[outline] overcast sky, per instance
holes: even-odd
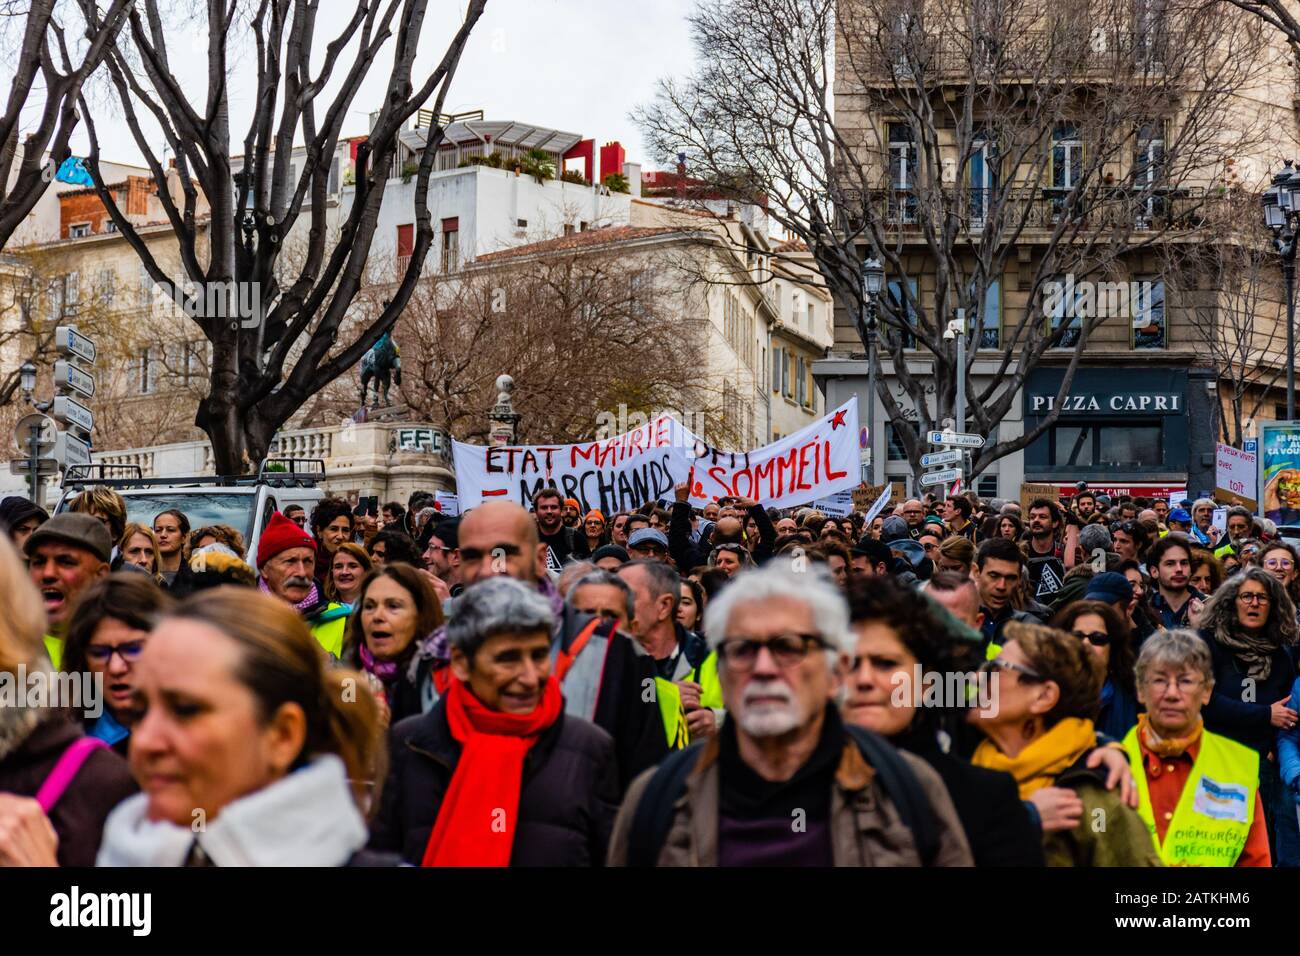
[[[609,140],[622,141],[630,160],[658,169],[642,147],[640,134],[627,116],[633,107],[649,100],[660,77],[690,72],[693,58],[685,17],[694,0],[645,0],[638,4],[598,0],[491,0],[471,37],[445,105],[447,113],[482,108],[487,119],[522,121],[595,138],[598,147]],[[200,111],[207,82],[204,61],[207,32],[195,30],[186,40],[183,30],[172,35],[172,63]],[[139,163],[141,155],[128,129],[102,97],[94,109],[104,159]],[[342,130],[345,135],[366,133],[369,110],[377,109],[384,93],[389,63],[373,67]],[[454,25],[449,17],[435,13],[444,4],[463,11],[463,2],[434,0],[421,42],[419,65],[426,69],[441,56]],[[241,140],[250,108],[251,69],[232,74],[232,136]],[[329,0],[322,9],[338,8],[338,17],[355,8],[349,0]],[[82,132],[74,138],[73,153],[83,155],[88,142]],[[327,24],[321,23],[317,36],[325,34]]]

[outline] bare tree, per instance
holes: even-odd
[[[414,288],[433,237],[427,187],[443,129],[435,124],[419,154],[415,193],[415,240],[409,265],[383,311],[346,338],[340,333],[364,278],[388,178],[406,148],[398,136],[426,103],[438,117],[466,43],[488,0],[469,0],[463,19],[435,67],[419,80],[413,76],[429,0],[385,0],[331,4],[328,11],[345,15],[337,32],[318,45],[320,3],[300,0],[206,0],[208,91],[197,108],[172,69],[171,31],[157,0],[137,0],[123,35],[107,59],[108,74],[128,126],[153,175],[177,241],[184,278],[205,290],[238,290],[241,299],[260,304],[255,321],[231,320],[238,310],[206,293],[198,302],[161,269],[104,184],[98,169],[99,147],[95,124],[87,117],[91,143],[91,170],[100,199],[155,281],[171,289],[212,347],[209,388],[194,422],[211,438],[217,470],[238,473],[265,454],[275,433],[315,393],[353,366],[396,320]],[[331,165],[344,120],[363,81],[393,38],[386,96],[356,159],[355,193],[335,241],[328,234],[325,206]],[[236,183],[232,175],[232,124],[227,79],[234,68],[256,73],[255,104],[242,136],[242,169]],[[300,268],[286,276],[280,262],[283,246],[310,199],[307,251]],[[172,178],[146,133],[145,119],[161,127],[175,166]],[[296,141],[304,144],[306,160],[295,179],[291,159]],[[206,224],[207,243],[200,247],[197,226]]]
[[[1247,432],[1246,421],[1257,418],[1285,369],[1285,296],[1270,237],[1260,218],[1257,197],[1243,191],[1232,191],[1212,223],[1212,238],[1193,244],[1168,243],[1161,249],[1162,269],[1170,289],[1177,293],[1196,338],[1199,355],[1215,370],[1220,396],[1219,441],[1239,447]]]
[[[701,377],[705,333],[699,321],[698,292],[672,281],[659,254],[634,256],[587,250],[512,258],[472,267],[459,274],[426,278],[411,298],[393,334],[402,356],[402,400],[418,418],[438,424],[459,440],[485,441],[489,431],[485,412],[495,399],[495,378],[506,372],[515,378],[514,405],[521,415],[520,441],[575,442],[597,437],[602,423],[665,411],[723,427],[717,389]],[[310,418],[319,424],[345,417],[357,406],[356,385],[340,379],[314,408]]]
[[[0,12],[5,18],[24,12],[20,39],[9,53],[13,78],[0,122],[0,250],[47,190],[59,165],[70,155],[69,140],[80,118],[77,108],[86,79],[100,66],[121,29],[134,0],[114,0],[103,14],[93,0],[61,4],[56,0],[26,0],[22,3],[6,2]],[[40,111],[31,132],[22,138],[24,114]],[[79,24],[67,23],[64,15],[76,20],[78,11],[83,18]],[[85,39],[84,47],[76,44],[78,33]]]
[[[1053,410],[1020,436],[1003,438],[974,455],[973,474],[1031,443],[1055,423],[1089,339],[1109,315],[1047,320],[1044,294],[1056,276],[1109,281],[1130,276],[1140,256],[1173,236],[1194,237],[1201,228],[1225,159],[1260,141],[1264,124],[1234,109],[1239,92],[1268,69],[1259,53],[1259,25],[1211,0],[1132,5],[1128,0],[1096,0],[1080,12],[1043,0],[977,0],[957,7],[918,0],[701,0],[692,19],[699,69],[687,82],[663,81],[655,100],[635,114],[653,150],[665,159],[685,152],[689,169],[704,183],[695,206],[717,209],[716,196],[765,208],[778,225],[807,244],[829,288],[872,353],[860,264],[871,254],[882,260],[894,291],[881,301],[878,397],[918,473],[925,431],[954,416],[957,374],[966,377],[968,426],[986,434],[1008,414],[1026,379],[1046,356],[1068,361]],[[982,321],[995,282],[1025,294],[1015,316],[1004,304],[1000,328]],[[943,335],[960,308],[968,318],[966,368],[956,369],[956,343]],[[910,422],[879,369],[886,356],[917,417]],[[981,381],[972,376],[974,362],[996,351],[997,372]],[[920,358],[934,373],[921,378],[909,369],[908,356]]]

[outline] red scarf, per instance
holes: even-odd
[[[551,726],[562,713],[562,698],[558,680],[547,679],[539,705],[530,713],[521,715],[503,713],[486,707],[460,679],[451,681],[443,698],[451,736],[463,747],[424,854],[421,866],[460,866],[503,867],[509,864],[516,830],[524,759],[542,731]]]

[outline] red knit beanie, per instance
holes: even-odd
[[[260,567],[281,552],[294,548],[309,547],[315,550],[315,541],[311,535],[278,511],[273,514],[269,523],[263,531],[259,541],[257,553],[257,562]]]

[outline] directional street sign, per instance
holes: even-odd
[[[68,389],[88,398],[92,398],[95,393],[95,381],[92,376],[70,364],[67,360],[60,359],[55,363],[54,374],[56,388]]]
[[[10,474],[15,475],[30,475],[30,460],[26,457],[10,460]],[[43,476],[58,474],[58,463],[52,458],[39,458],[38,463],[38,475]]]
[[[933,445],[962,447],[963,448],[979,448],[984,446],[986,440],[979,435],[938,431],[929,431],[927,435],[928,442]]]
[[[933,485],[946,484],[956,481],[962,478],[963,473],[960,468],[951,468],[925,474],[919,479],[919,484],[924,487]]]
[[[92,433],[94,421],[93,414],[90,409],[68,396],[56,396],[53,402],[50,413],[53,418],[61,424],[77,428],[88,436]]]
[[[59,353],[66,356],[74,356],[90,364],[95,364],[97,350],[94,341],[82,335],[70,326],[56,326],[55,346]]]
[[[86,442],[66,432],[59,432],[55,449],[55,457],[65,469],[69,467],[81,465],[88,465],[92,464],[91,451],[91,446]]]
[[[38,429],[37,446],[37,458],[49,457],[54,449],[58,432],[56,422],[47,415],[39,413],[31,413],[20,419],[16,425],[14,434],[15,446],[24,458],[28,458],[32,453],[31,443],[33,426]]]
[[[960,449],[940,452],[931,453],[921,456],[920,463],[922,467],[932,467],[940,465],[957,463],[962,461],[963,453]]]

